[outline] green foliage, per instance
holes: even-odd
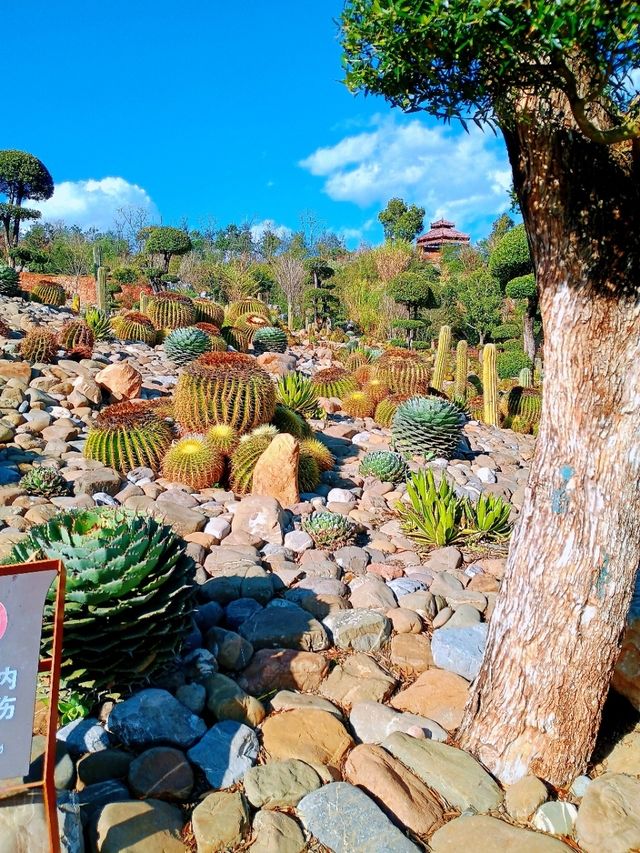
[[[428,458],[449,458],[458,446],[462,433],[462,428],[465,418],[459,407],[445,399],[433,396],[426,397],[414,397],[400,404],[394,416],[391,428],[393,444],[398,452],[409,458],[418,455]]]
[[[304,417],[315,417],[318,413],[318,392],[312,381],[299,372],[293,372],[277,380],[276,389],[276,398],[278,402],[287,406]]]
[[[438,390],[442,390],[445,376],[448,366],[451,344],[451,327],[444,325],[440,328],[437,351],[431,383],[433,387]]]
[[[284,353],[287,348],[287,334],[281,329],[270,326],[257,329],[252,338],[252,343],[254,351],[258,354],[269,352]]]
[[[520,370],[526,367],[531,367],[531,361],[525,353],[521,350],[509,350],[499,354],[497,358],[497,372],[500,379],[503,379],[515,377],[519,374]]]
[[[172,256],[185,254],[191,250],[192,246],[191,240],[188,234],[184,230],[166,226],[150,227],[145,245],[145,249],[148,254],[158,254],[162,256],[164,261],[164,273],[168,270],[169,262]]]
[[[491,336],[494,341],[505,341],[521,337],[522,333],[522,326],[516,323],[503,323],[493,328],[491,332]]]
[[[190,362],[204,353],[212,349],[211,338],[207,333],[194,327],[184,327],[173,330],[164,341],[164,347],[168,357],[176,364],[181,366]]]
[[[85,313],[84,319],[94,335],[94,340],[104,340],[110,337],[111,331],[111,323],[108,315],[104,312],[97,308],[88,308]]]
[[[0,296],[9,298],[21,296],[20,277],[16,270],[9,266],[0,263]]]
[[[513,299],[528,299],[536,296],[536,283],[534,273],[530,273],[512,279],[507,283],[505,292],[507,296]]]
[[[104,465],[122,473],[126,473],[138,467],[147,467],[155,471],[159,470],[165,454],[171,444],[173,433],[172,427],[146,402],[124,402],[109,406],[100,412],[90,429],[84,449],[85,457],[99,461]]]
[[[386,240],[403,240],[409,242],[413,241],[423,228],[425,210],[414,205],[407,205],[402,198],[391,198],[387,204],[386,208],[379,214],[378,218],[383,227]]]
[[[157,329],[175,329],[193,325],[196,321],[196,310],[192,301],[189,297],[170,291],[162,291],[153,295],[150,299],[147,311],[149,318]]]
[[[35,285],[31,292],[31,297],[32,301],[56,307],[64,306],[66,299],[66,293],[63,287],[55,282],[42,280]]]
[[[304,517],[301,524],[302,529],[312,538],[317,548],[334,550],[349,544],[355,540],[357,529],[353,522],[345,516],[329,512],[317,512],[312,515]]]
[[[456,350],[456,363],[454,383],[454,397],[458,400],[462,400],[466,398],[467,394],[468,358],[468,345],[466,340],[460,340],[457,345]]]
[[[383,482],[397,483],[405,480],[407,475],[408,469],[406,463],[401,455],[390,451],[373,451],[364,455],[359,467],[359,473],[365,477],[374,477]]]
[[[115,335],[122,340],[140,341],[151,346],[155,344],[157,337],[157,331],[151,320],[143,314],[134,311],[115,316],[111,320],[111,327]]]
[[[52,332],[44,328],[35,328],[27,332],[20,344],[20,352],[23,358],[31,363],[51,363],[56,356],[58,348],[57,336]]]
[[[526,232],[523,224],[519,224],[505,234],[497,244],[490,257],[489,264],[490,273],[498,280],[503,290],[512,279],[532,273],[533,269],[533,263],[531,257]]]
[[[485,269],[481,268],[459,277],[456,292],[457,297],[464,310],[464,322],[482,340],[499,321],[502,298],[499,284],[496,278]]]
[[[465,511],[467,526],[472,537],[489,541],[502,541],[508,538],[511,532],[512,524],[510,520],[511,506],[499,496],[488,493],[482,493],[474,503],[467,501],[465,505]]]
[[[117,268],[111,272],[112,279],[120,284],[132,284],[137,282],[140,276],[139,270],[134,267],[125,265]]]
[[[59,726],[64,726],[70,723],[84,718],[88,716],[91,710],[91,706],[80,693],[74,691],[61,698],[58,703]]]
[[[48,497],[55,497],[68,495],[70,490],[69,483],[55,468],[48,466],[33,468],[22,477],[19,483],[19,487],[25,490],[27,494],[35,496]]]
[[[197,491],[213,486],[220,482],[224,474],[225,462],[222,452],[205,438],[196,435],[184,437],[169,450],[164,459],[162,470],[163,477],[169,481],[184,484]]]
[[[49,172],[42,162],[32,154],[16,150],[2,150],[0,154],[0,194],[6,195],[10,203],[20,205],[25,199],[38,200],[47,200],[53,195],[53,180]]]
[[[64,686],[85,696],[94,696],[106,690],[125,691],[150,679],[173,661],[190,629],[195,569],[193,561],[187,556],[185,543],[171,528],[146,515],[137,516],[125,509],[96,508],[79,512],[60,514],[47,523],[30,529],[28,537],[15,545],[11,557],[12,562],[26,562],[36,559],[59,559],[65,564],[66,576],[62,676]],[[50,657],[53,625],[54,592],[50,590],[45,608],[42,645],[45,656]]]
[[[391,280],[389,287],[389,293],[395,302],[406,306],[416,319],[416,311],[421,308],[436,308],[437,304],[433,289],[434,281],[438,278],[434,267],[428,267],[420,271],[404,271]]]

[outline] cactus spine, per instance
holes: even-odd
[[[533,387],[532,373],[530,368],[524,368],[519,372],[518,385],[524,388],[528,388]]]
[[[442,390],[451,342],[451,326],[443,325],[440,329],[436,356],[432,380],[432,386],[438,390]]]
[[[489,425],[499,425],[498,401],[498,380],[496,366],[496,349],[495,344],[486,344],[483,350],[483,389],[484,411],[484,422]]]
[[[466,390],[468,370],[468,346],[467,341],[463,339],[458,342],[456,349],[456,365],[454,389],[454,398],[462,400],[466,399]]]
[[[96,279],[97,283],[96,288],[96,303],[98,309],[108,314],[109,313],[110,303],[107,281],[107,270],[101,266],[97,266]]]

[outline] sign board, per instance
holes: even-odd
[[[29,769],[38,672],[40,660],[40,645],[44,604],[48,590],[58,574],[56,563],[44,561],[39,563],[3,567],[0,577],[0,779],[26,776]]]

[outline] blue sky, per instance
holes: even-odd
[[[376,215],[395,194],[426,207],[426,221],[445,214],[477,239],[487,231],[491,221],[508,206],[509,171],[502,142],[490,132],[466,134],[459,128],[446,128],[426,116],[403,116],[380,99],[351,95],[340,81],[342,73],[336,23],[342,4],[337,0],[250,0],[242,4],[208,0],[61,0],[21,0],[3,5],[3,31],[22,33],[28,41],[20,52],[19,86],[5,85],[2,112],[12,120],[3,122],[1,147],[31,151],[49,167],[57,186],[54,197],[42,206],[44,218],[107,228],[118,206],[146,206],[153,220],[176,225],[185,217],[193,228],[213,219],[217,225],[248,220],[258,228],[267,220],[279,227],[296,229],[301,212],[310,211],[327,227],[344,234],[350,244],[379,242],[382,236]]]

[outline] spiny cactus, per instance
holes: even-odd
[[[157,337],[157,331],[151,320],[146,316],[138,312],[131,311],[115,316],[111,319],[111,326],[114,333],[117,337],[123,340],[139,341],[151,346],[155,344]]]
[[[7,265],[0,264],[0,296],[8,298],[17,297],[21,295],[20,281],[20,277],[16,270]]]
[[[516,386],[509,393],[507,397],[506,410],[507,415],[512,417],[519,416],[523,418],[531,424],[536,423],[540,420],[542,397],[539,391],[532,388]]]
[[[175,329],[193,325],[197,318],[197,312],[192,301],[188,296],[170,291],[160,291],[151,297],[147,309],[148,315],[154,326],[159,329]]]
[[[277,401],[287,406],[305,417],[316,417],[318,409],[318,392],[311,380],[299,372],[293,372],[279,379],[276,386],[276,397]]]
[[[175,408],[177,419],[185,429],[196,432],[205,430],[217,423],[227,424],[242,433],[271,420],[275,411],[275,387],[268,374],[262,370],[253,357],[237,353],[211,352],[186,365],[179,378],[175,393]]]
[[[495,344],[487,344],[483,349],[483,397],[484,407],[483,420],[485,424],[495,426],[499,425],[498,399],[497,384],[498,386],[498,379],[496,367],[496,349]]]
[[[201,436],[186,436],[176,443],[168,452],[163,462],[162,473],[163,477],[170,481],[184,484],[195,490],[199,490],[210,487],[220,482],[223,476],[225,467],[224,457],[220,450],[214,446]]]
[[[220,327],[212,323],[208,322],[198,322],[194,324],[194,328],[197,328],[203,331],[212,337],[216,337],[220,336]]]
[[[312,455],[318,464],[320,472],[324,472],[332,470],[335,464],[335,458],[327,446],[320,440],[316,438],[310,438],[303,440],[300,444],[301,455]]]
[[[372,360],[371,351],[365,348],[357,348],[350,352],[345,361],[345,365],[346,369],[352,372],[356,370],[364,365],[369,364]]]
[[[374,419],[377,424],[384,428],[390,428],[394,416],[399,405],[409,399],[411,395],[403,394],[397,394],[384,399],[377,405],[374,414]]]
[[[374,477],[383,482],[397,483],[406,479],[408,468],[406,463],[400,454],[389,451],[373,451],[366,454],[361,461],[359,469],[360,474],[365,477]]]
[[[515,432],[525,434],[529,434],[533,433],[534,427],[538,427],[538,423],[533,423],[523,416],[517,415],[512,416],[508,416],[504,419],[503,426],[506,429],[510,429]]]
[[[197,320],[213,324],[219,329],[222,327],[224,320],[224,308],[214,301],[204,298],[196,298],[192,301],[196,311]]]
[[[80,312],[81,305],[80,298],[79,294],[75,293],[72,297],[70,306],[72,311],[77,314]]]
[[[361,418],[372,417],[375,410],[375,402],[363,391],[357,390],[344,397],[342,404],[342,409],[350,416],[356,418]]]
[[[317,458],[306,450],[301,445],[300,450],[298,472],[298,488],[300,493],[307,494],[315,492],[321,480],[321,470]]]
[[[11,562],[26,562],[39,559],[61,559],[66,570],[63,654],[61,674],[64,686],[95,698],[104,690],[127,692],[135,685],[146,682],[173,661],[191,627],[195,565],[186,552],[186,543],[170,528],[145,515],[136,515],[124,509],[96,508],[58,515],[45,524],[32,528],[27,537],[14,546]],[[54,614],[54,592],[50,591],[45,609],[42,645],[46,657],[50,657]]]
[[[533,381],[531,368],[526,367],[521,369],[518,379],[518,385],[525,388],[533,388]]]
[[[360,387],[363,387],[372,380],[374,373],[374,364],[364,364],[354,370],[353,375],[354,378]]]
[[[41,466],[43,467],[33,468],[22,477],[19,483],[19,487],[27,492],[28,495],[47,497],[55,497],[68,495],[70,490],[70,484],[55,468],[48,466]]]
[[[177,365],[183,365],[192,361],[204,353],[211,350],[211,337],[205,332],[194,327],[186,327],[173,330],[165,339],[164,347],[168,357]]]
[[[207,441],[216,448],[226,457],[230,456],[237,446],[240,438],[236,430],[226,424],[216,424],[208,430],[206,435]]]
[[[111,333],[111,325],[109,315],[97,308],[88,308],[85,313],[84,320],[91,330],[94,337],[94,341],[103,340],[109,338]]]
[[[363,388],[364,393],[370,398],[375,405],[376,405],[389,395],[389,389],[383,381],[379,379],[372,379],[366,383]]]
[[[100,413],[91,427],[84,448],[84,455],[120,472],[125,473],[138,467],[148,467],[155,471],[159,470],[164,456],[171,444],[173,436],[172,428],[153,407],[144,402],[124,402],[109,406]]]
[[[56,307],[64,306],[66,299],[66,294],[64,288],[55,282],[43,280],[36,284],[31,293],[32,302],[33,301]]]
[[[253,313],[239,316],[232,325],[224,325],[222,331],[222,335],[229,345],[242,352],[246,352],[249,348],[253,340],[255,334],[262,329],[270,328],[270,320],[265,316]]]
[[[288,433],[299,439],[307,438],[311,436],[312,432],[311,428],[304,417],[289,407],[280,403],[276,403],[275,412],[271,422],[281,433]]]
[[[385,354],[375,367],[374,376],[388,387],[392,394],[408,394],[413,395],[427,392],[428,387],[429,369],[426,363],[422,362],[417,354],[410,351],[406,351],[411,353],[411,357],[389,357]]]
[[[57,336],[52,332],[43,328],[35,328],[27,332],[20,344],[19,349],[23,358],[31,363],[51,363],[56,356],[58,348]]]
[[[58,336],[58,343],[60,348],[65,349],[70,357],[78,357],[90,359],[93,351],[94,341],[94,335],[89,325],[84,321],[80,319],[74,319],[66,322],[62,327]]]
[[[206,333],[210,339],[210,351],[221,352],[227,352],[227,343],[221,335],[220,329],[212,324],[203,322],[201,323],[196,323],[194,327]]]
[[[249,434],[241,437],[239,444],[231,457],[229,483],[233,492],[238,495],[243,495],[251,492],[252,480],[255,467],[260,457],[267,449],[278,432],[276,428],[270,425],[259,427]]]
[[[431,385],[438,390],[442,390],[445,377],[451,344],[451,327],[444,325],[440,328],[438,344]]]
[[[355,524],[345,516],[336,513],[326,512],[320,512],[304,518],[301,524],[302,529],[311,536],[317,548],[334,550],[352,543],[355,539],[357,531]]]
[[[466,399],[467,393],[468,359],[468,345],[467,341],[463,339],[458,342],[456,349],[456,364],[454,384],[454,397],[457,401]]]
[[[108,314],[111,306],[111,301],[108,283],[107,279],[108,277],[106,269],[98,264],[96,268],[96,307],[102,312]]]
[[[471,419],[483,422],[484,418],[484,400],[482,395],[476,395],[468,400],[466,406],[468,414]]]
[[[282,330],[272,326],[266,326],[255,331],[252,340],[253,349],[258,354],[266,352],[284,353],[287,348],[287,334]]]
[[[251,314],[255,314],[269,319],[269,310],[267,304],[256,298],[247,298],[232,302],[226,308],[224,321],[226,325],[233,326],[239,317]]]
[[[394,416],[391,427],[393,443],[397,451],[408,458],[418,455],[428,457],[449,458],[459,444],[465,418],[459,407],[445,399],[433,396],[427,397],[413,397],[399,406]]]
[[[353,377],[346,369],[338,367],[333,367],[320,370],[313,375],[312,381],[318,397],[342,399],[352,392],[358,389],[357,383]]]

